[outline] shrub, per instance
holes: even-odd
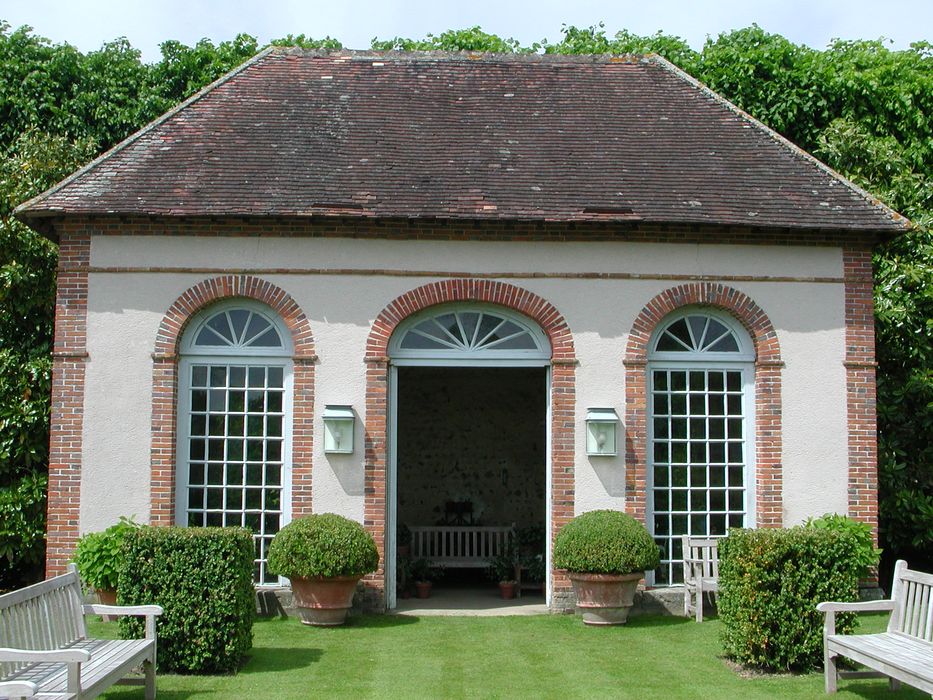
[[[127,534],[141,526],[133,520],[122,515],[117,523],[100,532],[87,533],[78,540],[74,556],[74,561],[84,582],[96,590],[116,590],[118,586],[118,578],[124,563],[123,545]]]
[[[847,532],[856,538],[858,547],[856,557],[856,561],[860,578],[867,576],[871,568],[877,566],[882,550],[875,547],[871,528],[868,524],[854,520],[844,515],[828,513],[818,518],[811,518],[807,520],[805,526],[809,528],[813,528]]]
[[[269,548],[268,559],[268,568],[270,572],[291,578],[304,578],[350,576],[361,576],[376,570],[379,560],[377,548],[372,536],[357,522],[336,514],[324,513],[297,518],[282,528],[275,536]]]
[[[721,635],[726,655],[743,664],[778,671],[806,671],[822,663],[822,614],[817,612],[816,605],[823,601],[854,601],[858,592],[858,540],[851,532],[820,528],[795,527],[787,529],[733,530],[720,544],[719,616],[723,625]],[[851,632],[855,626],[852,614],[837,615],[837,630],[841,633]]]
[[[157,604],[164,608],[164,614],[157,618],[159,672],[200,673],[219,673],[235,671],[252,645],[252,626],[255,615],[255,597],[252,579],[254,551],[253,539],[248,530],[240,528],[145,527],[128,534],[124,546],[126,564],[119,578],[118,603],[128,605]],[[121,633],[124,638],[140,637],[143,633],[143,622],[136,618],[122,618]]]
[[[561,529],[556,538],[553,555],[555,566],[572,572],[589,573],[625,574],[654,569],[659,563],[659,548],[641,523],[625,513],[608,510],[596,510],[579,515]]]

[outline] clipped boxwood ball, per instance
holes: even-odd
[[[556,567],[579,573],[628,574],[655,569],[658,565],[660,558],[659,548],[643,525],[632,517],[619,511],[597,510],[579,515],[561,529],[556,538],[554,549],[554,563]]]
[[[267,564],[270,572],[291,578],[306,578],[348,576],[361,576],[376,570],[379,562],[378,552],[373,537],[358,522],[336,514],[324,513],[297,518],[282,528],[275,536],[269,548]]]

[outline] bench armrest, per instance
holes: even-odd
[[[92,604],[87,604],[83,606],[84,614],[91,614],[121,616],[145,616],[145,638],[150,639],[156,639],[157,634],[155,618],[164,612],[163,608],[158,605],[146,605],[128,606]]]
[[[27,698],[36,695],[38,691],[38,687],[35,683],[27,681],[9,681],[5,682],[0,682],[0,697],[19,698]]]
[[[816,609],[820,612],[867,612],[890,611],[894,609],[895,605],[894,601],[888,600],[879,600],[875,601],[845,602],[822,602],[818,604]]]
[[[119,605],[86,604],[83,607],[84,614],[108,615],[119,616],[147,616],[151,615],[158,616],[164,613],[163,607],[156,605],[123,606]]]
[[[30,650],[10,648],[0,648],[0,662],[62,662],[81,663],[89,661],[92,653],[83,649]]]

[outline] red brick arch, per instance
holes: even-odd
[[[311,511],[311,474],[313,439],[314,362],[316,358],[309,321],[299,305],[281,288],[258,277],[247,275],[225,275],[205,280],[191,287],[178,297],[163,317],[156,338],[153,357],[151,444],[151,506],[150,523],[157,525],[174,525],[178,362],[178,349],[183,333],[194,316],[215,302],[236,298],[251,299],[267,305],[281,318],[290,332],[293,346],[293,382],[294,386],[292,448],[292,512],[294,517]]]
[[[502,282],[474,279],[450,279],[420,286],[402,295],[386,306],[373,322],[366,346],[366,392],[364,524],[373,533],[380,551],[380,570],[367,578],[366,583],[377,605],[383,604],[385,588],[384,549],[387,512],[386,489],[388,462],[387,438],[388,428],[388,376],[389,368],[388,345],[393,332],[404,319],[426,308],[444,303],[475,301],[498,305],[521,313],[536,322],[548,337],[551,347],[551,508],[552,537],[574,514],[574,449],[575,351],[571,332],[562,314],[545,299],[525,289]],[[555,577],[552,588],[557,594],[570,588],[564,577]]]
[[[671,313],[686,306],[711,306],[725,311],[738,320],[751,336],[755,350],[755,493],[757,526],[780,527],[783,521],[782,477],[781,372],[783,365],[777,334],[767,314],[750,297],[731,287],[719,283],[705,282],[686,284],[670,288],[657,295],[646,304],[633,323],[625,353],[626,377],[626,475],[629,510],[643,521],[647,515],[647,363],[649,342],[653,333],[662,320]]]

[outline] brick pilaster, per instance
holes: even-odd
[[[59,247],[51,399],[46,574],[50,577],[62,573],[72,554],[79,532],[83,418],[87,348],[88,267],[90,260],[90,233],[78,229],[62,231]]]

